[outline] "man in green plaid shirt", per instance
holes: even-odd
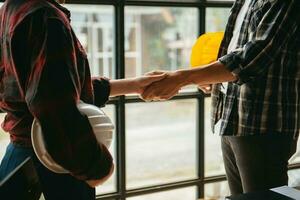
[[[219,52],[219,60],[201,68],[190,69],[168,72],[168,78],[152,85],[146,90],[142,96],[145,100],[154,99],[166,100],[177,94],[181,87],[191,84],[196,84],[203,89],[210,84],[214,84],[212,90],[212,129],[221,135],[223,156],[229,186],[232,194],[236,194],[266,189],[288,184],[288,160],[295,153],[300,124],[299,111],[300,74],[300,2],[296,0],[236,0],[232,8],[222,43]]]

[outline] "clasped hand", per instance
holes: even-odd
[[[144,75],[147,77],[159,76],[164,75],[163,79],[156,80],[143,88],[144,89],[140,92],[140,96],[143,100],[147,101],[156,100],[162,101],[163,100],[167,100],[178,94],[181,88],[189,83],[188,77],[185,77],[182,71],[155,71],[147,73]],[[210,93],[211,91],[211,85],[198,85],[198,88],[204,92],[205,93]]]
[[[165,74],[164,78],[158,81],[156,81],[152,83],[146,87],[144,89],[141,93],[140,96],[143,100],[147,101],[156,100],[167,100],[171,98],[177,94],[181,88],[181,84],[179,78],[179,73],[175,71],[176,72],[166,71],[154,71],[152,72],[146,73],[145,76],[153,76],[158,75]]]

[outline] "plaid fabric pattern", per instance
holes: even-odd
[[[94,104],[101,106],[108,100],[109,92],[109,83],[106,79],[100,78],[91,79],[89,67],[86,54],[70,25],[70,12],[53,0],[7,0],[0,9],[0,43],[1,47],[0,68],[0,108],[7,114],[1,128],[10,133],[12,143],[25,146],[31,146],[30,134],[33,118],[38,119],[41,125],[48,151],[54,160],[70,171],[73,175],[82,180],[101,178],[108,174],[112,164],[112,157],[104,145],[98,145],[88,119],[79,112],[76,106],[80,99],[87,103]]]
[[[282,133],[293,134],[297,137],[299,133],[300,121],[299,115],[300,109],[299,105],[300,71],[300,2],[297,0],[252,0],[252,1],[243,22],[238,41],[237,48],[234,52],[227,54],[227,49],[231,39],[236,19],[239,12],[244,3],[244,0],[236,0],[232,8],[226,29],[224,38],[219,51],[219,61],[237,77],[237,81],[229,83],[226,94],[220,93],[221,84],[214,85],[212,93],[212,128],[214,131],[214,125],[221,119],[221,128],[220,135],[224,135],[245,136],[249,135]]]

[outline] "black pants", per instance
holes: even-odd
[[[19,147],[15,145],[10,143],[7,148],[5,155],[1,163],[0,168],[0,181],[13,170],[28,157],[32,158],[41,183],[43,193],[46,200],[95,200],[95,189],[90,187],[83,181],[78,180],[72,176],[68,174],[57,174],[52,172],[43,166],[36,157],[34,152],[32,148]],[[18,188],[15,188],[14,192],[18,192]]]
[[[278,134],[271,135],[249,136],[236,137],[232,136],[222,136],[222,149],[225,168],[230,190],[232,195],[233,195],[267,189],[284,185],[287,185],[288,181],[288,159],[295,153],[298,140],[291,135]]]

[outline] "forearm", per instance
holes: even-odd
[[[122,95],[129,94],[139,93],[139,88],[137,82],[136,84],[136,79],[132,78],[128,78],[130,79],[126,79],[112,80],[110,82],[110,96],[118,96]]]
[[[226,69],[225,65],[219,62],[214,62],[204,67],[182,70],[178,71],[180,75],[179,74],[181,80],[182,86],[184,86],[192,84],[201,85],[214,84],[224,82],[228,82],[236,80],[236,78],[230,71]]]

